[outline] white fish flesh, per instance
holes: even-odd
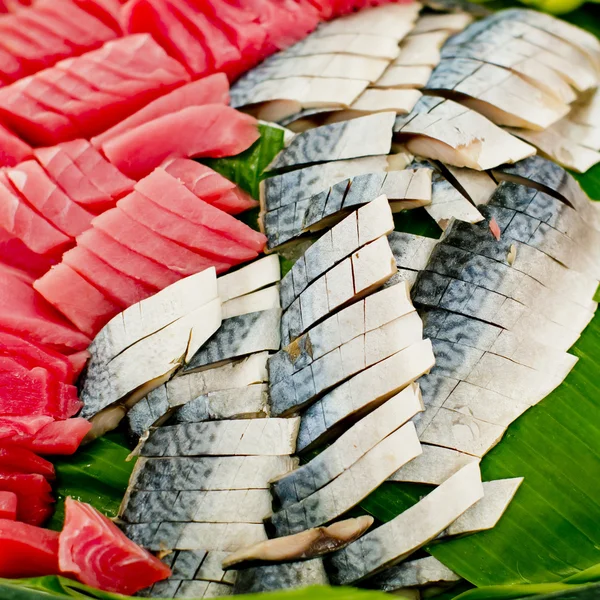
[[[255,261],[250,264],[245,266],[238,270],[222,276],[217,279],[217,285],[218,295],[223,303],[256,291],[277,282],[281,279],[281,270],[278,255],[270,255]]]
[[[409,588],[454,583],[461,579],[458,575],[449,569],[441,562],[433,556],[428,557],[402,563],[394,567],[387,569],[376,576],[368,582],[369,587],[379,589],[386,592],[394,592],[405,588]]]
[[[416,24],[411,33],[416,35],[426,33],[440,31],[447,31],[453,33],[459,32],[465,29],[473,20],[473,16],[465,12],[456,12],[458,13],[438,14],[430,14],[422,16],[417,20]]]
[[[441,49],[444,43],[451,34],[448,30],[411,35],[404,40],[401,45],[400,55],[394,60],[393,65],[402,66],[425,66],[433,69],[441,61]]]
[[[279,286],[277,285],[272,285],[261,290],[233,298],[222,304],[222,316],[223,320],[250,313],[262,311],[266,311],[272,309],[281,308]]]
[[[427,83],[432,72],[432,68],[427,66],[392,65],[371,85],[375,88],[396,89],[408,88],[411,89],[418,89],[424,87]]]

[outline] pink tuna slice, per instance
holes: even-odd
[[[96,288],[88,282],[66,264],[60,263],[34,283],[34,288],[52,305],[76,326],[83,333],[93,338],[104,325],[113,317],[120,312],[120,307],[113,303]]]
[[[38,454],[51,455],[71,455],[78,449],[81,443],[92,427],[91,423],[85,419],[81,418],[71,418],[64,421],[55,421],[50,423],[45,426],[31,439],[23,446]]]
[[[266,237],[232,216],[201,200],[194,195],[179,181],[162,169],[156,169],[151,175],[139,181],[135,186],[135,190],[149,198],[171,213],[177,214],[196,224],[201,225],[235,241],[257,252],[261,252],[265,248]]]
[[[34,277],[38,277],[42,275],[58,262],[58,258],[41,254],[34,252],[20,239],[13,234],[0,227],[0,262],[27,272]],[[3,196],[0,190],[0,204],[2,201]],[[0,215],[3,211],[0,207]]]
[[[120,272],[88,250],[83,247],[77,247],[63,254],[62,261],[69,266],[116,304],[124,309],[154,294],[158,290],[146,286]]]
[[[73,0],[75,4],[110,28],[120,37],[123,32],[120,3],[116,0]]]
[[[132,594],[170,576],[172,571],[157,558],[131,541],[106,517],[87,504],[76,501],[69,497],[65,502],[65,524],[59,538],[59,563],[61,572],[73,575],[83,583],[106,591],[124,594]]]
[[[0,125],[0,166],[7,167],[11,167],[32,156],[32,150],[29,145],[7,129]]]
[[[257,252],[215,231],[194,223],[166,210],[135,190],[129,195],[119,201],[117,206],[132,218],[151,229],[158,234],[184,246],[212,261],[218,273],[222,273],[232,265],[253,259],[257,256]]]
[[[0,491],[14,492],[17,496],[17,519],[31,525],[42,525],[53,512],[52,504],[54,503],[51,486],[43,475],[37,474],[29,474],[9,472],[0,470]]]
[[[230,214],[235,215],[255,207],[259,204],[233,183],[215,171],[194,160],[182,158],[169,160],[163,166],[165,171],[180,181],[193,193],[202,200]]]
[[[103,145],[103,150],[108,159],[125,174],[135,179],[139,179],[149,173],[169,158],[185,158],[205,156],[216,157],[233,156],[249,148],[259,137],[256,119],[221,104],[210,104],[198,107],[190,107],[162,117],[140,126],[113,139]]]
[[[0,445],[0,470],[7,472],[13,471],[15,472],[39,474],[50,480],[55,479],[55,470],[52,463],[44,459],[27,449],[16,446],[4,446]]]
[[[0,491],[0,521],[5,519],[15,521],[17,514],[17,503],[18,499],[16,494],[14,492],[4,491]]]
[[[126,213],[117,208],[106,212],[92,221],[94,228],[99,229],[130,249],[143,255],[157,262],[162,262],[167,268],[181,276],[188,276],[199,272],[211,266],[215,266],[215,261],[199,255],[178,244],[167,239],[129,217]]]
[[[58,546],[59,536],[57,532],[6,519],[0,521],[0,577],[11,578],[33,577],[58,574]]]
[[[71,352],[86,349],[91,342],[90,338],[78,331],[69,323],[39,294],[33,288],[31,282],[25,280],[6,267],[0,265],[0,329],[14,334],[28,337],[36,343],[60,352]]]
[[[155,100],[126,119],[92,139],[91,143],[97,148],[101,148],[103,144],[125,132],[163,116],[191,106],[198,106],[206,104],[221,103],[226,105],[229,101],[229,85],[226,77],[223,73],[218,73],[185,85]]]
[[[119,271],[141,283],[153,288],[160,290],[181,279],[181,275],[172,271],[163,265],[125,246],[100,230],[93,228],[77,238],[78,245],[87,249]]]
[[[64,356],[47,348],[45,348],[23,337],[0,331],[0,356],[11,357],[22,365],[30,369],[39,365],[44,368],[60,381],[68,383],[72,383],[73,379],[73,373],[71,364]]]
[[[92,220],[93,216],[70,199],[48,176],[37,162],[31,160],[21,163],[18,167],[7,170],[7,174],[15,189],[38,211],[60,230],[67,235],[74,237],[88,229]]]
[[[74,378],[76,381],[79,376],[85,367],[91,355],[87,350],[84,350],[79,352],[69,355],[65,357],[69,362],[71,366]]]

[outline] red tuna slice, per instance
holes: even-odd
[[[241,54],[238,48],[230,42],[225,34],[218,28],[214,26],[204,14],[191,6],[187,0],[167,0],[170,11],[178,18],[195,38],[201,40],[207,50],[207,54],[210,60],[211,71],[222,71],[228,73],[230,69],[234,72],[241,59]]]
[[[13,17],[0,21],[0,46],[19,60],[26,74],[30,74],[47,67],[52,64],[52,57],[48,57],[48,49],[43,47],[43,43],[30,36],[16,25]]]
[[[212,205],[230,214],[234,215],[255,207],[259,204],[229,180],[210,168],[194,160],[188,159],[176,159],[166,162],[163,166],[165,171],[180,181],[199,198]]]
[[[135,179],[141,179],[169,158],[185,158],[205,156],[220,157],[236,155],[250,147],[259,137],[256,119],[221,104],[211,104],[198,107],[190,107],[154,120],[122,134],[103,145],[103,150],[108,159],[122,172]]]
[[[23,62],[8,50],[0,46],[0,74],[5,82],[12,82],[23,77],[27,74]]]
[[[220,72],[183,86],[155,100],[126,119],[91,140],[92,144],[97,148],[101,148],[104,143],[125,132],[163,116],[191,106],[198,106],[206,104],[217,103],[227,104],[229,100],[229,86],[226,76]]]
[[[165,0],[131,0],[124,8],[125,27],[129,33],[149,32],[167,52],[171,56],[182,63],[190,73],[198,77],[209,74],[211,70],[211,60],[206,47],[201,40],[194,36],[170,9]]]
[[[0,446],[0,470],[4,472],[16,472],[42,475],[51,481],[55,478],[55,470],[53,464],[27,449],[16,446]]]
[[[35,145],[53,145],[61,141],[77,137],[72,122],[65,116],[48,109],[48,105],[35,99],[28,93],[27,89],[31,84],[33,77],[26,77],[6,87],[0,89],[0,117],[2,121],[25,140]]]
[[[35,577],[49,575],[54,575],[58,573],[58,558],[59,536],[58,532],[45,529],[10,520],[0,520],[0,577],[9,578]]]
[[[71,417],[81,409],[81,403],[78,399],[75,387],[58,381],[47,371],[40,367],[28,369],[9,357],[0,357],[0,415],[7,416],[44,415],[60,419]]]
[[[87,504],[76,501],[69,497],[65,500],[65,523],[59,538],[59,563],[61,572],[75,576],[82,583],[107,591],[130,595],[170,576],[172,571],[157,558],[127,538],[114,523]]]
[[[4,416],[0,416],[0,445],[11,447],[15,446],[24,447],[28,447],[33,439],[47,426],[55,422],[52,417],[40,415],[41,416],[22,416],[18,417]]]
[[[156,169],[152,174],[135,184],[135,190],[144,195],[168,211],[181,216],[195,224],[204,226],[257,252],[261,252],[264,248],[267,238],[262,234],[253,230],[248,226],[237,219],[201,200],[193,194],[180,182],[162,169]]]
[[[181,275],[170,270],[162,264],[150,259],[118,242],[113,238],[99,230],[92,228],[77,239],[78,245],[88,250],[124,274],[141,283],[159,290],[164,288],[181,279]]]
[[[233,265],[256,258],[257,253],[249,248],[206,227],[193,223],[186,219],[168,211],[141,194],[135,191],[118,202],[117,206],[132,218],[141,223],[158,234],[184,246],[199,254],[212,260],[217,272],[223,272]]]
[[[115,32],[118,36],[122,35],[123,31],[121,12],[121,5],[115,0],[72,0],[77,6],[91,15]]]
[[[69,266],[97,288],[109,299],[124,309],[156,293],[156,288],[150,288],[118,271],[91,252],[83,247],[76,247],[63,255],[63,262]]]
[[[25,31],[28,38],[33,38],[42,46],[45,51],[45,61],[47,65],[53,64],[58,60],[72,55],[72,48],[63,37],[54,32],[42,18],[33,11],[23,11],[16,16],[14,22],[21,32]]]
[[[120,308],[103,295],[99,290],[89,283],[76,272],[65,264],[61,263],[53,268],[41,278],[34,283],[34,288],[52,305],[79,329],[83,333],[92,337],[113,317],[120,312]]]
[[[24,160],[32,157],[32,148],[25,142],[8,130],[0,125],[0,167],[13,166]]]
[[[82,172],[95,186],[113,199],[117,199],[130,192],[133,188],[135,181],[122,174],[116,167],[109,162],[86,140],[80,139],[61,144],[60,148],[64,150]]]
[[[8,491],[17,494],[17,518],[18,520],[31,525],[41,525],[52,513],[52,505],[54,502],[51,486],[43,475],[37,474],[33,474],[13,473],[4,471],[0,471],[0,491]]]
[[[89,228],[93,216],[70,199],[48,176],[36,161],[31,160],[21,163],[18,167],[7,170],[7,174],[13,185],[27,201],[54,225],[64,233],[73,237],[78,235]]]
[[[71,455],[76,451],[87,434],[93,425],[87,419],[79,418],[72,418],[62,421],[55,421],[46,425],[32,437],[24,446],[36,453],[46,455]]]
[[[19,239],[34,253],[44,255],[49,254],[53,255],[60,254],[71,243],[71,239],[52,225],[42,216],[31,208],[28,203],[18,196],[4,172],[0,172],[0,225],[5,231]]]
[[[22,240],[0,227],[0,262],[17,268],[26,271],[36,278],[44,274],[50,267],[58,262],[57,259],[34,252],[24,244]]]
[[[71,366],[73,374],[74,380],[78,378],[85,367],[91,355],[87,350],[85,350],[67,356],[65,357],[69,362]]]
[[[93,212],[100,212],[114,205],[114,200],[104,192],[96,187],[93,183],[79,168],[60,145],[48,148],[38,148],[34,150],[35,157],[53,179],[73,201]]]
[[[104,213],[93,221],[94,228],[99,229],[120,243],[137,252],[157,262],[161,262],[164,266],[181,276],[188,276],[199,272],[214,265],[214,261],[199,255],[172,241],[167,239],[129,217],[126,213],[117,208]]]
[[[22,365],[30,369],[34,367],[42,367],[60,381],[70,383],[73,381],[73,374],[70,362],[63,355],[43,347],[33,342],[22,337],[5,332],[0,331],[0,356],[11,357]]]
[[[5,520],[16,520],[17,512],[17,503],[18,499],[16,494],[12,492],[4,491],[0,491],[0,521]],[[0,564],[2,562],[0,559]],[[1,567],[0,570],[1,573]]]

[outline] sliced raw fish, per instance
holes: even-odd
[[[48,423],[38,431],[35,434],[30,440],[18,444],[36,453],[46,455],[71,455],[78,449],[81,443],[92,427],[91,423],[85,419],[81,418],[71,418],[64,421],[56,421]]]
[[[114,268],[140,283],[156,289],[162,289],[181,279],[181,275],[178,274],[159,263],[121,244],[108,235],[99,230],[92,228],[77,238],[77,242],[79,246],[88,250],[93,253],[99,258],[104,260]]]
[[[7,167],[11,167],[31,157],[33,151],[29,145],[0,124],[0,166]]]
[[[58,262],[58,257],[49,256],[35,253],[18,238],[0,227],[0,261],[5,264],[29,273],[34,277],[38,277],[42,275]]]
[[[74,380],[77,380],[79,376],[85,367],[90,357],[90,353],[86,350],[84,350],[79,352],[65,356],[71,365],[73,373]]]
[[[68,360],[63,355],[41,346],[26,338],[8,333],[0,331],[0,356],[10,357],[22,365],[30,369],[34,367],[43,367],[61,382],[71,383],[73,379],[73,374],[72,367]]]
[[[61,150],[65,151],[75,164],[90,181],[93,185],[113,199],[117,199],[131,191],[134,185],[134,181],[125,176],[115,167],[109,162],[86,140],[80,139],[67,142],[60,145]]]
[[[290,562],[247,568],[239,570],[234,588],[234,594],[249,594],[269,592],[284,589],[304,588],[311,586],[326,586],[330,583],[321,558],[314,558],[306,561]]]
[[[108,235],[121,244],[132,250],[149,258],[181,276],[189,276],[215,265],[215,260],[197,254],[157,233],[131,218],[119,208],[114,208],[93,219],[93,227]],[[223,262],[216,266],[223,267]]]
[[[387,89],[393,89],[412,88],[416,89],[424,87],[427,83],[432,72],[431,68],[426,66],[391,65],[376,82],[374,82],[373,87]]]
[[[17,496],[14,492],[6,491],[0,491],[0,521],[5,520],[16,520],[17,512],[17,504],[18,500]]]
[[[121,134],[165,115],[173,113],[190,106],[196,106],[219,103],[227,104],[229,99],[229,86],[226,76],[221,73],[217,73],[184,85],[165,95],[151,102],[129,117],[92,139],[91,143],[97,148],[101,148],[103,144]]]
[[[224,319],[230,318],[241,315],[276,308],[281,308],[279,291],[277,286],[273,285],[264,289],[231,299],[223,303],[222,307]]]
[[[138,179],[146,175],[168,158],[209,156],[216,157],[236,155],[250,147],[259,137],[255,119],[222,104],[210,104],[198,107],[190,107],[158,118],[126,132],[104,144],[102,148],[109,160],[126,175]],[[190,123],[203,124],[202,127],[190,128]]]
[[[78,246],[65,253],[61,261],[70,267],[100,291],[108,298],[122,308],[126,308],[150,296],[156,292],[157,288],[149,287],[133,279],[113,268],[106,262],[82,246]]]
[[[53,465],[48,461],[38,456],[29,450],[15,446],[0,446],[0,469],[4,472],[9,472],[13,471],[23,473],[40,474],[51,480],[55,478],[55,470]]]
[[[46,174],[38,163],[32,160],[21,163],[16,167],[7,170],[7,175],[13,185],[30,204],[60,230],[71,237],[75,237],[89,228],[93,216],[75,203],[63,192],[57,186]]]
[[[113,30],[118,37],[123,33],[123,28],[121,16],[121,7],[118,0],[73,0],[76,5]]]
[[[0,470],[0,491],[8,491],[17,494],[17,520],[32,525],[41,525],[52,513],[54,500],[52,494],[52,488],[44,476],[39,474],[26,474]]]
[[[217,282],[218,286],[218,295],[224,303],[233,299],[241,299],[241,297],[277,282],[281,280],[281,269],[278,255],[270,255],[259,259],[244,267],[232,273],[227,274],[218,278]]]
[[[134,189],[171,213],[177,214],[195,224],[216,232],[249,248],[256,252],[262,252],[266,243],[264,235],[253,230],[247,225],[196,197],[182,183],[162,169],[156,169],[152,174],[137,182]]]
[[[0,524],[0,575],[5,578],[34,577],[49,575],[55,575],[59,572],[58,563],[58,532],[53,531],[6,519],[1,519]]]
[[[429,14],[421,16],[417,21],[411,33],[418,34],[426,33],[436,31],[441,31],[460,32],[466,28],[473,20],[473,16],[466,12],[459,12],[455,13]]]
[[[256,252],[213,229],[192,222],[174,213],[168,211],[139,192],[134,190],[131,194],[121,199],[117,204],[118,208],[137,221],[160,235],[189,249],[198,254],[211,260],[219,273],[227,270],[229,266],[250,260],[257,256]],[[163,198],[166,204],[172,202],[173,196]],[[213,222],[207,220],[212,226]],[[175,190],[179,186],[174,185]]]
[[[200,199],[230,214],[234,215],[257,206],[257,202],[234,184],[216,172],[196,161],[187,159],[175,159],[165,163],[163,167],[165,171],[180,181]]]
[[[60,146],[56,146],[49,148],[38,148],[34,150],[34,156],[52,178],[73,201],[94,212],[99,212],[114,205],[113,199],[104,192],[96,187],[84,174]]]
[[[78,331],[65,319],[32,287],[31,283],[16,276],[5,268],[0,268],[0,323],[0,327],[4,330],[17,335],[24,335],[31,339],[35,342],[61,352],[86,349],[90,342],[90,338]]]
[[[52,268],[47,274],[35,282],[34,287],[42,296],[60,312],[66,316],[80,331],[92,337],[101,329],[103,325],[120,311],[119,307],[108,299],[96,288],[85,280],[66,264],[62,263]]]
[[[71,574],[84,583],[104,590],[125,594],[131,594],[171,575],[170,569],[154,556],[131,541],[106,517],[87,504],[67,498],[65,504],[65,523],[59,539],[59,563],[61,572]]]
[[[7,232],[18,238],[33,252],[39,254],[50,254],[59,255],[70,243],[70,238],[55,227],[37,212],[32,209],[23,199],[19,197],[5,173],[0,173],[0,225]]]
[[[449,569],[442,563],[432,556],[402,563],[396,566],[383,571],[369,582],[370,587],[393,593],[398,590],[423,586],[453,583],[460,580],[460,576]]]

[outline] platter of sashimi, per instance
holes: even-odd
[[[585,6],[564,19],[521,6],[496,10],[459,0],[5,0],[0,3],[0,600],[162,598],[208,598],[269,592],[296,600],[398,596],[413,599],[598,598],[600,593],[600,323],[595,316],[600,267],[600,71],[600,20]]]

